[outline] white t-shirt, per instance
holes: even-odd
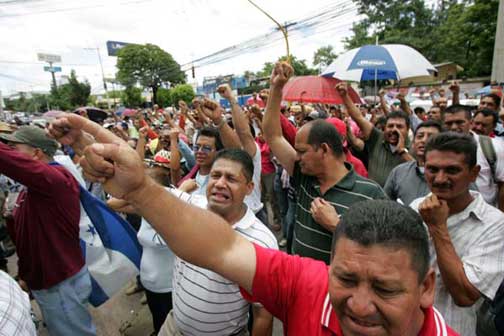
[[[260,211],[263,207],[261,200],[261,153],[259,147],[256,142],[256,152],[253,158],[253,162],[254,170],[253,178],[254,188],[251,194],[245,197],[244,202],[255,214]]]
[[[471,131],[472,135],[477,144],[477,163],[480,167],[480,172],[476,180],[476,186],[486,202],[492,205],[497,205],[497,197],[498,189],[497,182],[504,182],[504,141],[496,139],[491,139],[496,153],[497,159],[495,167],[495,182],[493,178],[490,166],[481,148],[479,141],[479,135]]]
[[[173,288],[172,280],[173,276],[173,268],[175,256],[163,239],[143,217],[137,236],[139,241],[143,248],[140,266],[140,278],[143,286],[150,291],[157,293],[162,293],[171,292]]]

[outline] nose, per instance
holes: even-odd
[[[363,318],[374,315],[376,312],[376,308],[371,300],[371,294],[368,289],[363,286],[359,286],[353,294],[347,301],[347,306],[353,315],[358,318]]]
[[[225,185],[225,180],[226,180],[224,176],[219,177],[216,181],[215,180],[214,186],[218,188],[222,188],[225,187],[226,183]]]
[[[442,184],[448,181],[448,180],[447,176],[443,170],[440,170],[435,174],[434,179],[434,183],[441,184]]]

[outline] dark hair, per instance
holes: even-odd
[[[444,152],[451,152],[459,154],[464,154],[466,163],[471,169],[475,166],[477,162],[477,145],[472,136],[470,135],[453,132],[444,132],[436,135],[430,138],[425,147],[425,156],[430,151],[436,150]]]
[[[239,163],[242,167],[244,175],[248,182],[252,181],[254,172],[254,166],[253,161],[250,155],[245,151],[241,149],[222,149],[217,153],[213,163],[220,159],[224,159]]]
[[[410,119],[407,113],[406,113],[402,111],[393,111],[388,114],[386,118],[386,122],[388,122],[389,119],[404,119],[407,127],[408,129],[410,126]]]
[[[484,117],[492,116],[492,122],[494,126],[497,124],[498,120],[498,114],[493,110],[487,109],[483,109],[481,110],[477,110],[474,115],[473,118],[474,118],[479,114],[483,114]]]
[[[501,103],[501,96],[500,98],[497,94],[491,93],[482,97],[482,99],[488,97],[493,99],[498,109],[500,107]]]
[[[467,105],[455,104],[456,105],[452,105],[445,109],[444,114],[453,114],[461,112],[464,112],[465,114],[465,118],[470,121],[472,119],[472,115],[473,107]]]
[[[426,128],[430,127],[438,129],[438,130],[440,134],[443,130],[443,128],[442,126],[438,121],[434,120],[426,120],[428,121],[421,122],[417,127],[414,132],[414,136],[416,136],[417,133],[420,128]]]
[[[420,113],[424,113],[426,112],[424,108],[422,107],[417,107],[415,108],[414,109],[414,113],[416,114]]]
[[[201,135],[202,136],[210,137],[215,139],[215,146],[217,151],[218,151],[224,148],[220,138],[220,134],[218,130],[215,128],[209,127],[205,127],[200,130],[198,134],[198,139]]]
[[[321,119],[312,121],[307,124],[310,127],[307,142],[309,144],[316,148],[320,147],[325,142],[331,149],[333,153],[336,157],[340,157],[343,153],[343,146],[341,138],[335,126]]]
[[[396,249],[407,249],[411,257],[411,266],[418,274],[418,281],[422,282],[426,275],[429,268],[430,259],[428,235],[420,215],[410,208],[394,201],[386,200],[368,200],[353,204],[342,217],[333,234],[332,253],[334,255],[338,240],[342,237],[346,238],[365,247],[370,247],[374,245],[379,245]]]

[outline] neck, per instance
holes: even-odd
[[[425,164],[425,157],[421,156],[423,157],[417,157],[417,164],[419,167],[423,167]]]
[[[468,189],[466,192],[459,196],[453,199],[449,200],[447,200],[447,204],[449,208],[450,209],[449,214],[450,215],[456,214],[464,210],[474,199],[474,198],[470,193]]]
[[[349,170],[345,166],[342,159],[333,159],[330,163],[323,165],[325,166],[322,173],[316,176],[320,184],[322,190],[324,191],[328,189],[332,186],[336,184],[347,174]]]
[[[414,320],[412,326],[411,335],[418,335],[420,332],[422,330],[425,319],[425,312],[420,308],[419,307],[419,311],[414,318]]]
[[[204,175],[204,176],[208,175],[210,171],[210,167],[204,166],[200,166],[199,171],[200,175]]]
[[[237,209],[229,213],[221,216],[231,225],[235,224],[243,218],[247,210],[247,207],[243,202],[242,205],[236,208]]]

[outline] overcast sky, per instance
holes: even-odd
[[[50,73],[43,71],[44,63],[37,61],[37,53],[48,53],[62,55],[62,72],[56,76],[68,75],[73,68],[80,79],[87,79],[92,84],[92,93],[100,93],[102,89],[101,73],[96,50],[86,50],[85,48],[99,48],[107,77],[114,77],[116,58],[107,55],[106,44],[108,40],[136,43],[151,43],[159,46],[171,54],[179,64],[183,64],[254,37],[271,32],[275,27],[273,23],[246,0],[90,0],[86,1],[66,0],[0,0],[0,89],[5,96],[18,91],[49,91]],[[334,46],[336,52],[343,52],[342,39],[350,34],[351,23],[359,20],[356,11],[350,11],[321,28],[307,30],[294,34],[290,40],[292,54],[311,63],[316,49],[329,44]],[[196,78],[200,85],[204,76],[239,74],[246,70],[258,71],[266,61],[273,61],[285,54],[285,43],[279,42],[270,47],[211,65],[196,69]],[[319,11],[329,5],[341,3],[344,8],[354,7],[350,0],[255,0],[255,2],[280,22],[299,20]],[[193,81],[188,72],[188,80]]]

